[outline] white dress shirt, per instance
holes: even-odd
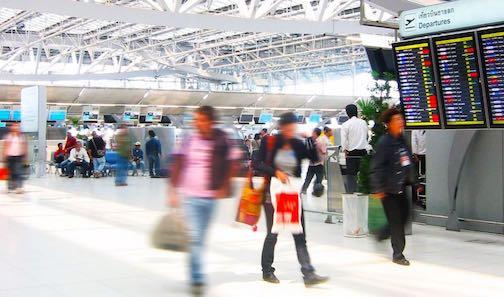
[[[343,151],[364,150],[368,148],[368,136],[369,129],[367,123],[363,120],[357,117],[352,117],[343,124],[341,130],[341,143]]]
[[[412,133],[412,150],[413,154],[421,155],[425,155],[426,153],[426,131],[424,130],[413,130]]]
[[[78,159],[86,161],[88,163],[90,163],[90,160],[88,154],[84,148],[80,148],[80,149],[77,153],[77,149],[75,148],[74,147],[71,151],[68,159],[72,162],[76,161]]]

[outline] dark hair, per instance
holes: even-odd
[[[384,124],[389,124],[391,121],[393,116],[398,115],[402,115],[402,111],[396,108],[391,108],[382,113],[381,119]]]
[[[326,133],[332,130],[332,129],[326,126],[323,128],[324,133]]]
[[[155,137],[156,135],[154,131],[153,130],[149,130],[148,133],[151,138]]]
[[[312,131],[318,136],[320,136],[322,134],[322,130],[320,128],[316,128]]]
[[[213,122],[216,122],[218,119],[217,113],[215,109],[211,106],[200,106],[195,112],[206,116],[207,118]]]
[[[64,144],[60,142],[60,143],[57,144],[57,146],[63,145]]]
[[[267,133],[268,129],[267,128],[263,128],[262,131],[262,132]]]
[[[358,109],[356,105],[354,104],[348,104],[345,109],[348,116],[350,118],[355,117],[353,116],[357,117],[358,113]]]
[[[258,133],[254,135],[254,140],[260,140],[261,138],[260,134]]]
[[[282,126],[290,124],[297,123],[297,117],[294,113],[290,112],[286,112],[288,113],[285,113],[280,116],[279,125]]]

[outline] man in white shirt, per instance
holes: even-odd
[[[424,130],[413,130],[412,133],[412,151],[414,155],[415,158],[419,164],[419,171],[420,175],[425,175],[425,169],[426,163],[425,159],[426,153],[426,131]]]
[[[78,141],[75,147],[71,151],[68,160],[71,162],[68,166],[68,178],[73,178],[75,169],[77,166],[81,167],[81,171],[84,178],[89,177],[89,169],[90,159],[88,154],[86,150],[82,148],[82,143]]]
[[[341,132],[341,143],[342,149],[345,153],[346,157],[347,193],[352,193],[356,192],[358,188],[357,181],[357,177],[359,170],[362,157],[367,154],[369,129],[366,122],[358,117],[358,110],[356,105],[351,104],[346,106],[346,112],[349,119],[342,125]]]

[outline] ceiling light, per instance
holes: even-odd
[[[308,103],[312,102],[316,97],[315,95],[314,95],[310,97],[307,102]]]
[[[262,96],[258,97],[257,101],[259,102],[260,101],[265,97],[261,95]]]
[[[148,92],[147,90],[143,96],[144,100],[148,95],[149,97],[150,91],[150,90],[148,90]]]
[[[85,88],[82,88],[78,95],[78,97],[82,96],[85,90]]]
[[[207,93],[207,94],[203,96],[202,100],[205,100],[209,97],[210,93]]]

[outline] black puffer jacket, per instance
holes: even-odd
[[[269,178],[275,175],[276,169],[273,161],[279,149],[284,146],[285,140],[281,134],[274,136],[269,136],[262,140],[259,151],[254,155],[253,162],[253,168],[261,174]],[[304,141],[298,138],[294,138],[289,141],[291,146],[296,156],[297,161],[297,165],[295,173],[295,177],[301,177],[301,163],[303,159],[308,159],[312,161],[318,161],[318,156],[313,138],[308,138]],[[271,152],[268,152],[268,141],[274,141],[275,146]],[[268,160],[269,157],[272,160]]]
[[[385,134],[379,141],[375,155],[373,156],[371,172],[371,185],[373,193],[381,193],[398,194],[404,191],[405,186],[408,184],[414,184],[416,180],[414,171],[413,160],[411,152],[406,141],[403,137],[397,138],[392,137],[390,134]]]

